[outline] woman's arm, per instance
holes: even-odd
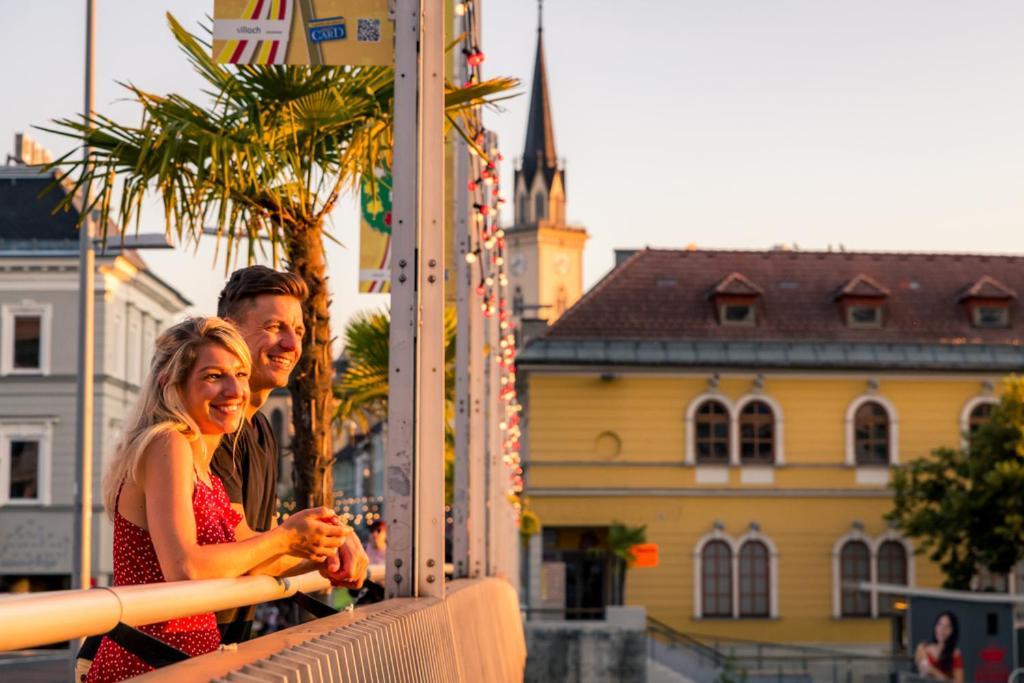
[[[280,555],[259,564],[247,572],[254,575],[289,576],[300,575],[314,570],[318,570],[323,566],[323,562],[307,559],[294,555]],[[244,511],[240,504],[232,503],[232,508],[242,514],[242,518],[236,530],[236,540],[241,541],[249,539],[259,535],[259,532],[254,531],[248,524],[244,516]],[[292,515],[283,526],[287,526],[297,515]],[[344,527],[346,532],[351,532],[350,527]],[[281,528],[275,525],[274,529]]]
[[[235,543],[198,545],[196,523],[192,505],[194,461],[190,443],[181,434],[171,433],[153,440],[143,455],[144,462],[143,487],[145,496],[147,525],[165,578],[169,581],[240,576],[268,560],[304,547],[314,542],[325,551],[341,546],[344,534],[340,527],[314,530],[303,516],[290,526],[282,526]]]

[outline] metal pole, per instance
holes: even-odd
[[[92,220],[87,211],[92,196],[88,184],[81,199],[84,218],[80,229],[79,328],[78,351],[76,451],[78,456],[76,487],[75,581],[73,585],[85,589],[91,587],[91,548],[93,461],[93,421],[95,254],[92,236]],[[89,126],[93,115],[95,9],[93,0],[86,0],[84,115]],[[86,145],[83,151],[88,162],[91,149]]]
[[[470,369],[472,318],[474,308],[472,275],[474,267],[465,259],[474,249],[467,185],[470,173],[470,163],[468,147],[460,137],[454,144],[455,165],[454,192],[454,219],[456,243],[455,255],[457,324],[456,331],[455,391],[455,453],[454,468],[452,560],[455,568],[454,575],[458,579],[470,576],[470,527],[473,523],[469,515],[470,479],[470,416],[472,408]],[[468,80],[468,70],[465,60],[456,58],[456,82],[461,85]],[[461,18],[455,15],[453,35],[459,35]]]
[[[483,418],[481,402],[483,362],[481,355],[483,344],[481,308],[475,296],[474,266],[465,259],[480,246],[475,241],[475,216],[471,215],[468,181],[479,172],[479,161],[470,157],[469,146],[459,137],[455,144],[455,225],[457,239],[456,260],[457,305],[456,368],[455,483],[453,502],[453,559],[456,577],[478,577],[483,571],[485,512],[483,429]],[[469,81],[469,71],[465,59],[456,59],[456,77],[460,84]],[[456,16],[453,34],[462,33],[461,18]],[[474,6],[473,21],[478,24],[480,0]]]
[[[396,57],[394,119],[394,229],[393,237],[389,390],[389,440],[385,466],[385,507],[390,521],[386,585],[387,597],[444,596],[444,340],[443,329],[444,299],[443,174],[437,170],[443,168],[443,0],[398,0],[396,15]]]

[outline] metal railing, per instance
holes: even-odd
[[[829,681],[836,683],[888,680],[906,680],[912,665],[911,657],[864,654],[811,646],[768,642],[693,633],[683,633],[662,622],[648,617],[648,639],[651,658],[670,668],[691,667],[689,674],[694,680],[701,681],[703,672],[706,680],[715,680],[723,669],[731,668],[750,683],[763,682],[793,683],[803,681]]]
[[[295,577],[279,578],[264,576],[171,582],[167,583],[21,594],[0,597],[0,651],[27,648],[107,633],[120,623],[131,627],[287,598],[298,592],[315,592],[329,588],[329,582],[315,571]]]

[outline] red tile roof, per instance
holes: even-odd
[[[624,339],[841,341],[845,342],[1018,344],[1024,341],[1024,320],[1018,299],[1009,299],[1011,326],[1002,330],[973,328],[960,297],[973,288],[987,296],[994,291],[1024,290],[1024,256],[951,254],[770,251],[695,251],[648,249],[639,251],[608,274],[550,328],[546,337],[554,339]],[[736,273],[763,291],[759,299],[758,325],[749,327],[719,325],[707,296]],[[888,291],[886,323],[883,329],[854,329],[846,326],[835,293],[854,283],[856,297],[869,285]]]
[[[869,276],[862,273],[856,276],[844,285],[837,294],[836,298],[847,297],[861,297],[882,298],[887,297],[891,294],[891,290],[879,283]]]
[[[763,290],[749,279],[740,273],[734,272],[728,275],[719,282],[712,290],[711,294],[719,295],[740,296],[759,296],[763,294]]]
[[[979,299],[1015,299],[1017,296],[1015,291],[994,278],[986,275],[980,278],[963,293],[960,298],[962,300],[974,298]]]

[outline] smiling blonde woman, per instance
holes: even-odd
[[[282,559],[289,555],[322,559],[337,552],[350,530],[338,524],[316,524],[334,516],[329,508],[316,508],[298,513],[271,531],[255,535],[242,522],[242,515],[231,508],[221,480],[210,471],[210,461],[222,438],[232,438],[244,422],[249,395],[250,352],[234,326],[218,317],[191,318],[170,328],[158,338],[149,372],[103,483],[104,503],[114,523],[114,585],[130,585],[192,579],[233,577],[248,573],[276,574],[284,566],[290,574],[308,571],[314,563],[296,563]],[[142,631],[192,656],[212,651],[221,643],[213,612],[140,627]],[[105,637],[88,672],[87,682],[118,681],[150,671],[153,667]]]

